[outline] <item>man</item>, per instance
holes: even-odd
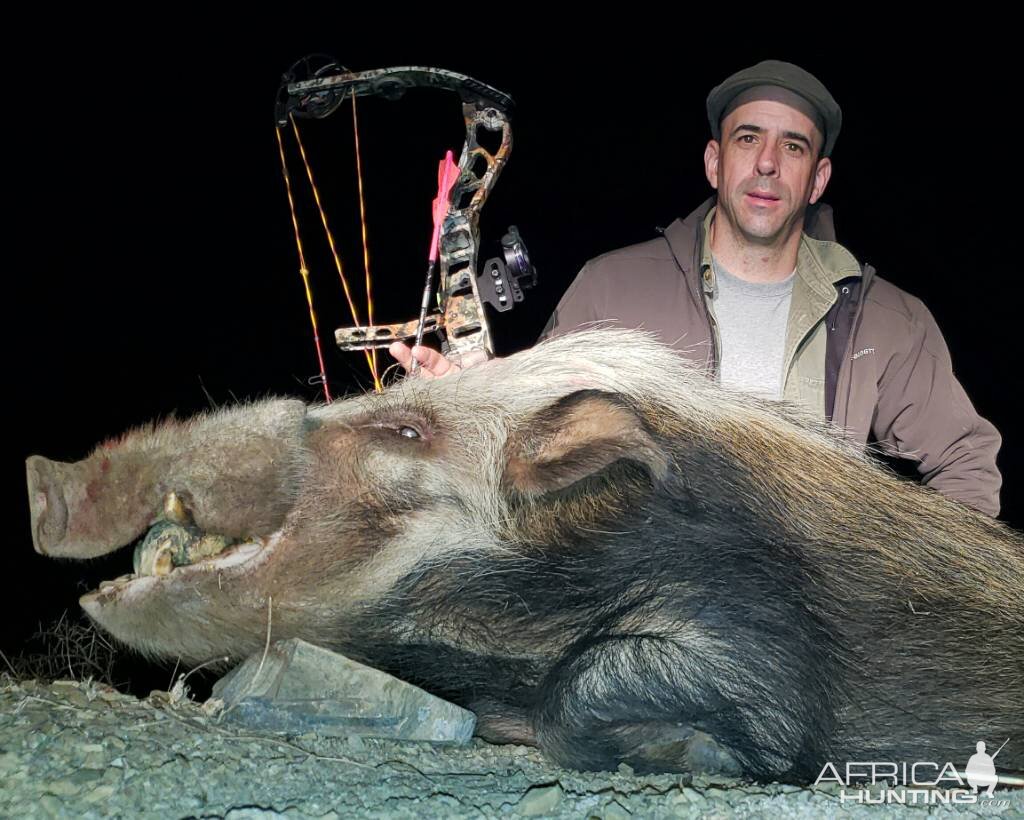
[[[835,241],[830,208],[819,204],[831,174],[831,154],[841,126],[841,110],[826,88],[807,71],[786,62],[766,61],[732,75],[709,93],[707,108],[712,135],[704,154],[706,177],[717,193],[686,218],[673,222],[660,238],[609,253],[587,263],[561,300],[542,336],[558,335],[596,322],[648,329],[729,387],[798,403],[834,423],[860,444],[877,443],[885,452],[916,461],[923,484],[992,515],[998,515],[1001,478],[995,463],[1001,437],[992,425],[978,416],[952,371],[948,349],[933,318],[921,302],[882,279]],[[415,354],[429,376],[440,376],[459,368],[436,352],[417,348]],[[390,352],[404,365],[411,363],[409,348],[396,344]]]

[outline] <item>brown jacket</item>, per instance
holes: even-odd
[[[801,247],[790,315],[783,395],[823,414],[861,445],[870,443],[891,454],[916,461],[924,484],[993,516],[998,514],[1001,477],[994,461],[1002,440],[993,426],[978,415],[953,373],[948,349],[936,323],[923,303],[876,275],[871,266],[860,267],[851,254],[835,242],[830,208],[823,206],[809,214]],[[717,335],[705,295],[713,285],[705,234],[715,200],[711,198],[685,219],[674,221],[661,237],[600,256],[586,264],[563,297],[541,337],[555,336],[596,321],[646,329],[713,374],[717,368]]]

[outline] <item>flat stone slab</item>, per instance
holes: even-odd
[[[474,714],[381,671],[356,662],[339,654],[298,639],[290,639],[272,644],[264,659],[262,653],[250,657],[214,684],[212,697],[224,701],[224,719],[261,730],[299,735],[309,732],[336,737],[361,736],[462,745],[472,737],[476,720]]]

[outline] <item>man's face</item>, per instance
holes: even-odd
[[[832,171],[829,158],[818,158],[823,142],[822,135],[809,117],[794,108],[776,101],[754,100],[738,107],[721,122],[721,143],[712,140],[704,151],[707,179],[718,192],[718,207],[737,233],[753,245],[771,246],[788,238],[793,230],[802,229],[805,207],[816,202],[823,194]]]

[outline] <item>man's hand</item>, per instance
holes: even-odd
[[[426,346],[415,346],[411,348],[402,342],[393,342],[389,348],[389,352],[407,372],[411,370],[413,358],[418,362],[417,376],[428,379],[438,378],[455,374],[466,368],[486,361],[488,357],[485,351],[474,351],[463,356],[458,363],[446,357],[439,352]]]

